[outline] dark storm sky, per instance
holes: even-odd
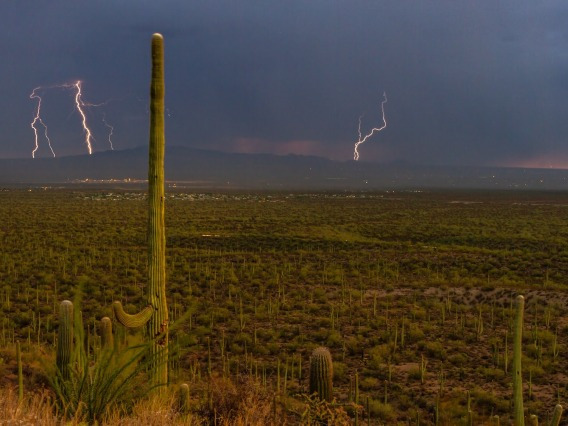
[[[26,1],[4,0],[0,1],[0,108],[0,157],[30,157],[35,142],[30,124],[37,103],[28,97],[33,88],[82,80],[84,102],[97,103],[108,101],[104,106],[87,108],[88,122],[95,135],[94,151],[109,149],[103,118],[114,127],[113,142],[116,150],[147,144],[147,100],[149,89],[149,43],[152,32],[161,32],[165,37],[166,65],[167,144],[229,151],[312,154],[340,160],[352,160],[359,116],[363,114],[363,132],[380,123],[380,104],[383,90],[389,95],[385,108],[388,127],[360,147],[361,161],[405,160],[418,163],[469,165],[518,165],[568,168],[568,3],[564,0],[445,1],[427,0],[389,1],[354,0],[212,1]],[[86,153],[82,131],[71,89],[40,89],[43,101],[42,117],[49,128],[53,148],[58,156]],[[43,136],[36,156],[50,156]]]

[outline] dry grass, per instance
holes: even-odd
[[[155,426],[178,425],[200,425],[215,424],[221,426],[237,425],[260,426],[291,423],[284,418],[284,412],[278,403],[275,408],[271,396],[262,390],[258,384],[250,381],[244,381],[237,384],[225,379],[214,378],[208,384],[200,383],[192,392],[192,412],[186,415],[179,412],[176,393],[172,391],[164,393],[155,393],[148,398],[137,402],[129,413],[120,408],[114,409],[106,418],[102,425],[115,426],[136,426],[140,425]],[[0,389],[0,425],[40,425],[45,426],[66,424],[75,425],[82,424],[80,415],[63,420],[64,413],[57,414],[54,408],[53,399],[47,391],[27,395],[22,404],[18,404],[17,389],[11,388]]]
[[[47,392],[33,394],[27,398],[20,405],[18,402],[18,394],[17,389],[11,388],[0,389],[0,424],[5,425],[40,425],[44,426],[59,425],[58,418],[54,415],[52,400]]]
[[[227,379],[213,377],[209,383],[210,388],[205,390],[206,398],[202,400],[198,409],[200,416],[207,424],[227,425],[249,425],[253,426],[272,425],[285,423],[284,414],[281,406],[274,401],[271,395],[262,389],[259,383],[252,380],[245,379],[237,383]]]

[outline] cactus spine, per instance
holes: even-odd
[[[326,347],[317,347],[312,353],[310,360],[310,379],[309,381],[311,394],[316,393],[321,400],[331,401],[333,397],[333,388],[332,384],[333,368],[331,355],[329,351]]]
[[[101,346],[102,350],[112,349],[114,345],[113,335],[112,330],[112,320],[108,317],[103,317],[101,320]]]
[[[114,302],[113,307],[117,320],[127,327],[137,327],[147,324],[149,336],[153,338],[152,354],[154,361],[152,372],[152,379],[155,384],[167,384],[168,378],[168,314],[165,290],[165,244],[164,211],[165,196],[164,191],[164,146],[165,142],[164,121],[164,99],[165,87],[164,82],[163,39],[162,35],[157,33],[152,36],[151,54],[152,58],[152,70],[150,94],[150,115],[149,170],[148,174],[149,188],[148,251],[148,268],[147,305],[140,313],[133,315],[127,315],[122,309],[120,302]]]
[[[513,346],[513,389],[514,411],[514,422],[515,426],[524,426],[524,413],[523,400],[522,377],[521,363],[522,351],[522,337],[523,321],[524,305],[525,301],[523,295],[516,296],[516,304],[515,302],[516,311],[514,327]]]

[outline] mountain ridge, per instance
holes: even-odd
[[[431,166],[413,164],[399,161],[390,163],[377,163],[346,161],[336,161],[318,156],[232,153],[169,145],[166,149],[165,164],[166,180],[214,188],[273,189],[371,190],[378,189],[424,189],[428,188],[568,190],[568,170],[489,167]],[[97,152],[93,154],[52,158],[22,159],[0,159],[0,185],[49,184],[106,181],[146,180],[147,176],[148,147],[138,147],[133,149]]]

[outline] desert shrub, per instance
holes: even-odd
[[[462,367],[466,365],[468,361],[468,357],[463,353],[458,353],[451,355],[448,357],[448,361],[453,365],[457,367]]]
[[[377,379],[373,377],[362,377],[364,378],[360,378],[359,385],[362,390],[375,390],[379,389],[380,385],[380,381]]]
[[[341,381],[345,379],[348,370],[347,365],[343,363],[338,361],[334,361],[333,364],[333,376],[334,380]]]
[[[209,424],[220,424],[224,425],[239,424],[249,424],[260,425],[277,423],[273,415],[280,416],[273,404],[273,397],[264,390],[258,382],[243,377],[236,382],[226,378],[212,377],[208,387],[207,396],[201,403],[197,409],[197,414]]]
[[[394,408],[389,404],[385,404],[379,400],[369,399],[369,407],[372,419],[376,418],[383,422],[390,423],[396,419],[396,414]]]
[[[446,351],[442,343],[438,341],[425,341],[419,343],[419,349],[424,351],[427,358],[431,358],[435,359],[444,360],[446,356]]]

